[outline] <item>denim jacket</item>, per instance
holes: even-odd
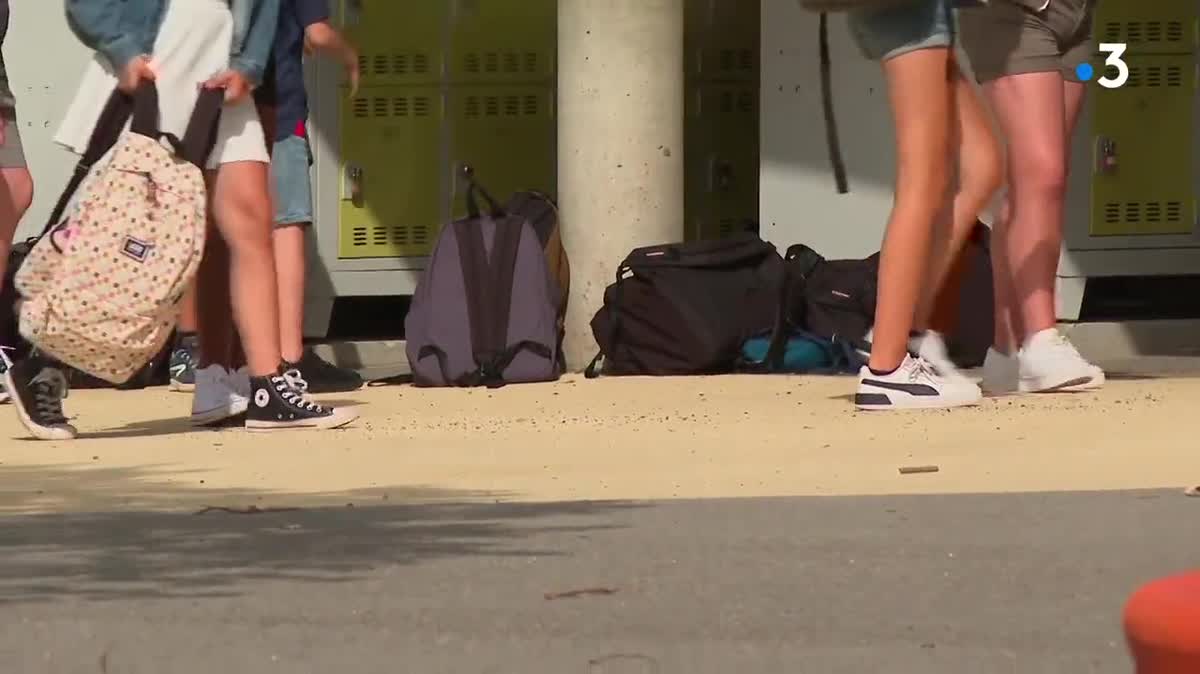
[[[119,71],[132,59],[151,52],[168,3],[172,1],[190,2],[195,0],[65,0],[68,23],[75,34],[86,46],[99,52]],[[233,17],[234,33],[232,42],[230,66],[256,85],[260,83],[271,52],[278,21],[280,0],[229,0]]]

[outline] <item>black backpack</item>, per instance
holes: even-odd
[[[863,259],[827,260],[803,243],[789,247],[785,256],[789,281],[793,286],[788,294],[789,298],[787,310],[790,321],[817,336],[833,341],[845,341],[857,348],[864,347],[864,339],[874,322],[879,259],[878,253]]]
[[[605,290],[603,305],[590,324],[601,351],[587,368],[586,375],[683,375],[731,373],[739,359],[745,339],[773,328],[776,322],[784,264],[775,247],[754,235],[743,234],[719,240],[653,246],[633,250],[619,267],[615,282]],[[602,357],[603,367],[597,370]]]

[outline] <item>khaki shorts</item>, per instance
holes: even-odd
[[[22,168],[26,166],[26,162],[20,137],[15,108],[9,107],[0,107],[0,116],[3,120],[3,140],[0,144],[0,168]]]
[[[1030,0],[991,0],[987,5],[960,9],[959,13],[960,41],[970,60],[972,69],[981,84],[1008,75],[1038,72],[1060,72],[1066,80],[1080,82],[1076,67],[1092,57],[1091,29],[1096,0],[1051,0],[1045,10],[1030,9]]]

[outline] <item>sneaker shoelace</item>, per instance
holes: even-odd
[[[914,359],[915,363],[909,374],[909,380],[913,383],[921,383],[932,380],[935,381],[941,379],[941,376],[933,365],[924,359],[919,357]]]
[[[1065,335],[1059,334],[1054,336],[1050,344],[1051,348],[1061,357],[1070,359],[1082,362],[1086,362],[1072,342]]]
[[[308,385],[297,369],[290,369],[278,376],[271,378],[276,390],[285,403],[304,411],[320,414],[324,412],[324,408],[306,396]]]
[[[63,411],[62,400],[66,397],[69,389],[67,380],[63,373],[55,369],[45,368],[29,382],[39,423],[54,425],[67,424],[67,419]]]
[[[185,371],[197,369],[197,363],[193,351],[185,346],[177,349],[173,352],[171,359],[173,365],[177,365],[181,364],[185,366]]]

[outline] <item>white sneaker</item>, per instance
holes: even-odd
[[[8,357],[7,352],[13,350],[9,347],[0,345],[0,404],[4,404],[9,402],[11,397],[4,382],[4,376],[7,371],[13,364],[10,358]]]
[[[959,369],[950,357],[944,338],[939,332],[930,330],[910,338],[909,351],[932,365],[939,374],[947,378],[968,379]]]
[[[1100,388],[1105,382],[1104,371],[1084,359],[1069,340],[1055,328],[1049,328],[1031,336],[1018,356],[1019,368],[1019,388],[1021,392],[1047,392],[1092,390]]]
[[[920,357],[907,356],[900,367],[889,375],[877,376],[866,367],[861,368],[855,404],[860,410],[880,410],[946,408],[978,404],[982,397],[981,391],[975,383],[964,377],[948,377],[942,375],[930,364]]]
[[[1003,353],[990,346],[983,365],[982,381],[981,385],[984,392],[993,396],[1009,395],[1019,391],[1019,368],[1017,356]]]
[[[244,369],[231,373],[221,366],[215,364],[195,371],[195,386],[193,397],[191,420],[194,425],[202,426],[213,425],[244,414],[248,410],[250,395],[250,385],[249,378]]]

